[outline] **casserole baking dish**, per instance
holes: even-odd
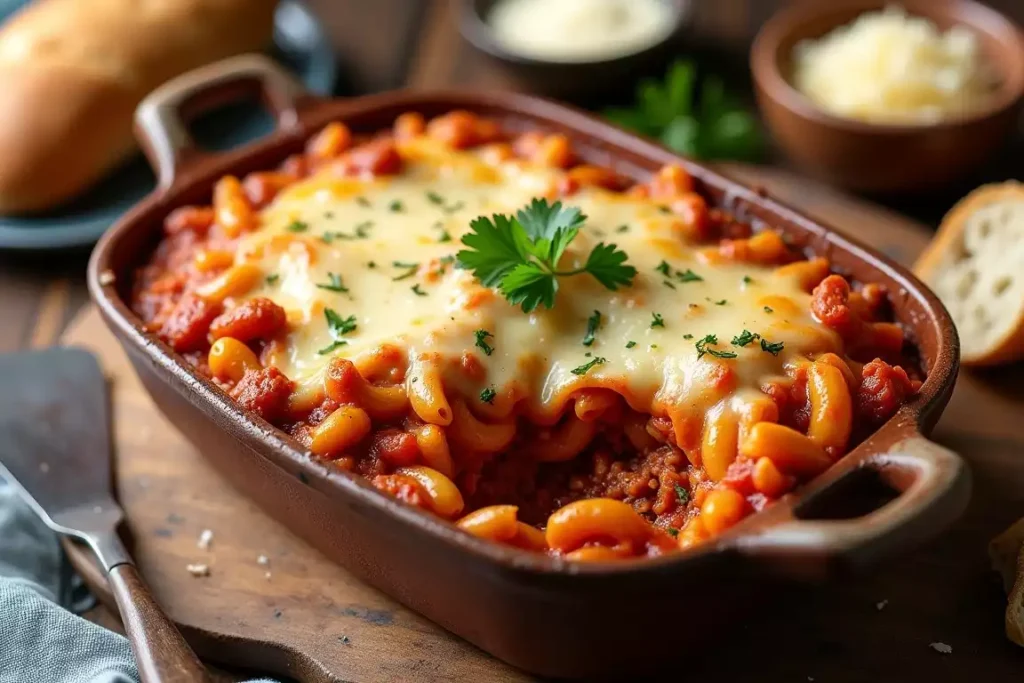
[[[330,103],[309,98],[263,60],[246,58],[197,72],[161,88],[141,107],[137,119],[142,142],[161,179],[161,189],[125,217],[99,245],[90,265],[90,288],[102,312],[159,407],[232,482],[300,536],[360,576],[449,629],[517,666],[546,675],[585,677],[634,675],[672,663],[672,655],[709,638],[770,581],[826,575],[927,535],[953,518],[966,502],[967,476],[960,458],[922,438],[950,395],[957,369],[957,337],[941,305],[908,274],[879,257],[754,192],[571,109],[522,95],[394,94]],[[919,347],[928,376],[918,395],[873,435],[806,486],[711,541],[686,552],[650,559],[584,565],[485,543],[433,517],[381,495],[367,483],[314,460],[297,441],[238,407],[219,387],[199,375],[145,328],[127,305],[133,274],[154,248],[169,210],[207,201],[218,177],[268,168],[299,149],[313,132],[336,119],[358,132],[386,128],[398,115],[412,110],[431,117],[453,109],[463,109],[496,119],[512,130],[536,129],[566,133],[583,159],[614,167],[622,175],[638,177],[668,163],[682,163],[708,197],[748,221],[772,224],[796,246],[828,257],[836,269],[862,281],[881,281],[892,294],[894,308]],[[280,125],[276,135],[245,149],[210,158],[191,145],[179,114],[236,91],[260,86]],[[835,518],[836,504],[872,472],[901,493],[880,508],[853,520]],[[603,647],[609,631],[621,623],[646,623],[652,628],[615,630],[616,648]],[[680,606],[701,613],[699,623],[678,621]]]

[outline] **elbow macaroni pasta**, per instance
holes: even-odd
[[[398,117],[390,134],[370,137],[333,122],[277,169],[219,180],[209,207],[180,207],[166,218],[166,241],[138,274],[132,305],[150,330],[230,393],[242,406],[289,432],[317,458],[367,478],[382,492],[444,518],[479,539],[576,561],[613,561],[683,550],[717,536],[829,467],[919,388],[917,370],[904,354],[903,328],[887,319],[885,292],[879,285],[852,286],[822,258],[801,259],[773,229],[756,232],[701,196],[699,183],[680,166],[669,165],[639,183],[579,159],[568,136],[534,131],[516,135],[470,112],[452,112],[429,120],[414,111]],[[565,251],[563,267],[575,268],[598,241],[619,243],[639,272],[631,286],[611,292],[584,276],[562,278],[555,308],[524,314],[452,262],[470,220],[482,213],[513,213],[537,196],[581,207],[588,221]]]

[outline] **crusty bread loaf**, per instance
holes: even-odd
[[[38,0],[17,13],[0,30],[0,214],[46,209],[83,191],[133,150],[132,119],[134,108],[148,92],[171,77],[213,61],[239,53],[263,49],[270,41],[275,0]]]
[[[1015,643],[1024,647],[1024,519],[1021,519],[989,543],[989,554],[993,569],[1001,575],[1005,589],[1008,594],[1008,601],[1004,621],[1006,636]]]
[[[979,188],[960,201],[945,217],[935,238],[915,265],[916,274],[938,294],[954,319],[961,339],[962,360],[965,365],[989,365],[1013,361],[1024,357],[1024,184],[1011,181]]]

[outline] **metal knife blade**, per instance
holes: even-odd
[[[102,541],[122,519],[122,511],[113,499],[110,442],[110,417],[105,379],[96,360],[84,350],[55,348],[0,356],[0,475],[10,480],[47,524],[56,531],[78,537],[88,542],[108,565],[114,558],[101,556],[119,553]]]

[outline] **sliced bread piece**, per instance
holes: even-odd
[[[960,336],[963,364],[968,365],[990,365],[1008,362],[1024,357],[1024,183],[1009,181],[1004,183],[982,186],[958,202],[943,220],[936,236],[914,266],[915,273],[938,294],[953,318]]]

